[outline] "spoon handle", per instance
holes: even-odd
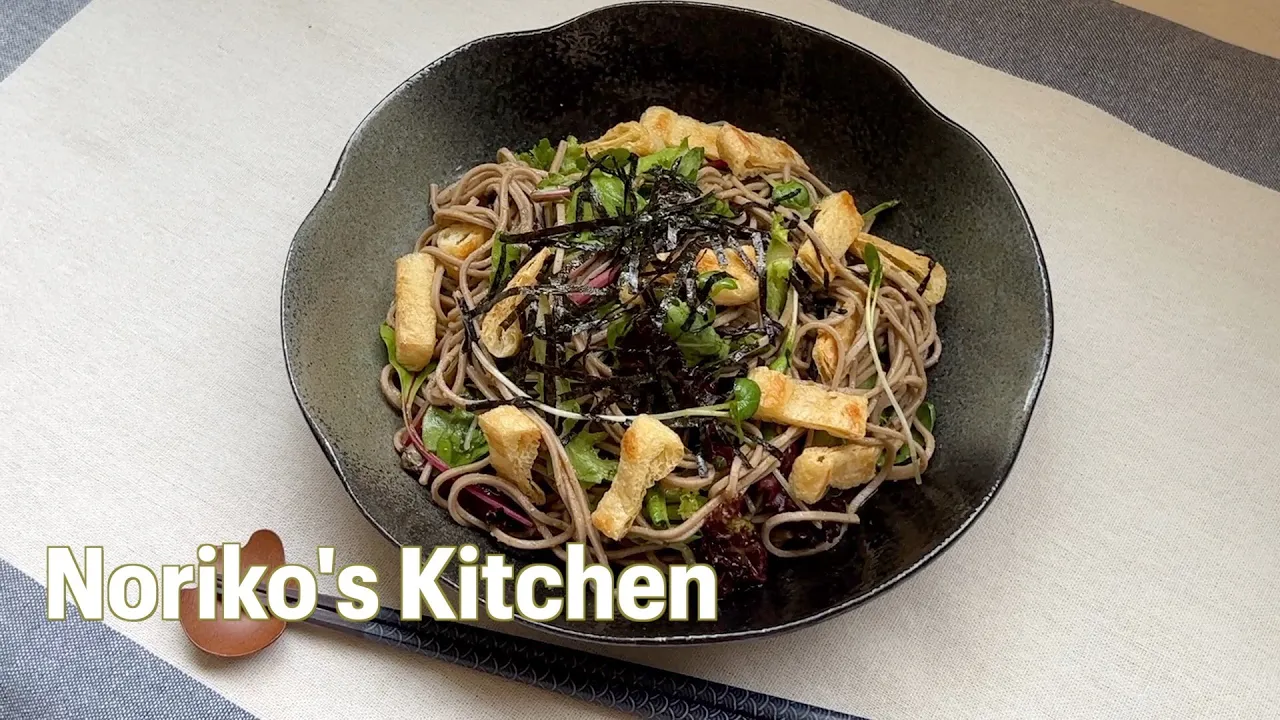
[[[384,607],[376,618],[367,622],[349,621],[328,608],[323,597],[316,612],[308,622],[455,664],[515,680],[643,717],[655,718],[721,720],[745,718],[766,718],[778,720],[862,720],[854,716],[727,685],[517,637],[459,623],[431,621],[415,622],[403,621],[395,611]]]

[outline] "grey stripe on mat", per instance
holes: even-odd
[[[1280,61],[1221,41],[1159,17],[1107,0],[832,0],[839,5],[953,53],[1016,76],[1066,92],[1104,110],[1146,134],[1220,168],[1278,191],[1280,184]]]
[[[12,72],[59,28],[87,4],[90,0],[0,0],[0,81]]]
[[[1280,61],[1210,37],[1162,18],[1105,0],[831,0],[841,6],[958,55],[1011,74],[1070,94],[1105,110],[1138,130],[1222,169],[1280,191]],[[5,77],[90,0],[0,0],[0,80]]]
[[[45,587],[0,559],[0,718],[43,720],[135,720],[183,718],[206,720],[252,720],[252,716],[198,681],[175,668],[105,624],[82,620],[73,607],[66,622],[47,621]]]

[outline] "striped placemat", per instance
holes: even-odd
[[[1057,331],[1053,366],[1017,468],[984,520],[925,573],[858,611],[793,635],[731,646],[678,651],[609,649],[607,653],[875,718],[1280,717],[1280,542],[1275,470],[1280,333],[1269,320],[1280,296],[1269,270],[1280,262],[1280,12],[1267,0],[1224,1],[1208,14],[1193,0],[1133,0],[1190,26],[1107,0],[810,0],[745,3],[810,23],[863,45],[900,67],[933,103],[988,144],[1011,175],[1041,236],[1054,285]],[[47,544],[106,545],[109,562],[165,563],[191,554],[193,541],[274,526],[297,548],[334,545],[351,560],[394,569],[394,555],[344,496],[297,412],[279,361],[278,278],[292,231],[319,194],[351,129],[382,95],[428,61],[481,34],[550,25],[601,4],[590,0],[374,3],[132,0],[7,0],[0,4],[0,570],[0,718],[462,717],[588,715],[602,711],[546,693],[304,629],[244,663],[211,662],[190,650],[171,622],[47,622],[42,579]]]

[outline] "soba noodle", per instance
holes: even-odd
[[[563,558],[565,543],[583,542],[597,561],[692,561],[704,523],[725,502],[743,502],[743,512],[759,530],[766,551],[778,557],[798,557],[826,551],[838,543],[864,503],[886,481],[920,477],[936,449],[933,434],[918,417],[928,389],[927,370],[940,360],[941,346],[933,311],[917,278],[886,262],[876,300],[874,331],[869,338],[861,313],[866,304],[870,274],[865,264],[833,263],[832,273],[808,304],[795,295],[780,319],[782,335],[793,334],[792,377],[814,378],[813,343],[824,334],[835,340],[834,371],[823,381],[827,386],[866,396],[869,406],[865,436],[850,443],[884,450],[876,475],[837,506],[811,507],[797,498],[780,468],[799,447],[823,442],[815,430],[750,421],[740,424],[741,440],[731,460],[717,464],[690,451],[661,485],[673,492],[695,492],[706,501],[686,518],[657,528],[641,513],[623,541],[611,541],[592,526],[590,513],[606,486],[579,483],[566,447],[570,441],[560,418],[525,404],[522,411],[538,425],[543,448],[533,470],[534,481],[547,491],[547,502],[541,508],[490,466],[488,456],[445,470],[424,462],[417,478],[457,523],[485,530],[504,545],[524,550],[550,550]],[[437,318],[436,364],[407,406],[402,405],[402,389],[390,363],[381,372],[381,385],[389,404],[403,412],[406,426],[392,441],[397,453],[410,451],[429,408],[470,408],[483,399],[493,405],[518,398],[516,387],[532,392],[524,378],[508,377],[482,343],[468,339],[469,312],[497,293],[491,284],[494,239],[565,224],[572,211],[568,192],[538,186],[559,171],[572,144],[562,140],[548,169],[534,168],[505,148],[499,151],[495,162],[474,166],[448,187],[430,186],[432,222],[417,241],[416,249],[435,258],[434,307]],[[833,191],[807,169],[790,165],[752,177],[738,177],[720,165],[705,162],[696,174],[696,189],[729,205],[738,215],[734,222],[768,236],[775,212],[793,226],[787,238],[796,249],[806,240],[823,247],[813,225],[798,212],[771,200],[773,185],[799,182],[816,204]],[[573,334],[568,343],[587,378],[609,378],[613,370],[600,352],[607,342],[604,331],[594,329]],[[605,271],[612,258],[558,247],[548,269],[580,281]],[[460,259],[435,244],[443,228],[462,222],[494,231],[493,236]],[[479,487],[528,521],[525,525],[488,521],[465,507],[464,498]],[[762,325],[763,297],[757,302],[718,309],[712,326],[726,331]],[[628,416],[634,411],[614,398],[604,405],[599,392],[573,391],[585,416]],[[617,458],[624,424],[593,419],[577,425],[606,433],[596,446],[602,457]],[[791,497],[787,511],[770,510],[752,487],[776,483]],[[888,386],[911,424],[915,437],[901,426],[871,356],[878,348]],[[794,531],[820,525],[839,529],[806,546],[796,546]],[[847,310],[860,319],[849,344],[835,326],[848,317]],[[745,370],[767,362],[768,354],[746,359]],[[892,461],[909,440],[913,445],[905,460]],[[397,319],[393,303],[385,321],[394,328]]]

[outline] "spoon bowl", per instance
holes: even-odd
[[[189,640],[198,648],[211,655],[227,658],[248,656],[261,651],[276,641],[283,633],[287,625],[285,621],[272,615],[262,620],[255,620],[242,613],[238,619],[223,618],[224,609],[220,593],[215,603],[216,618],[210,619],[199,619],[199,590],[195,587],[185,587],[180,590],[179,621]],[[267,567],[267,576],[286,561],[282,539],[271,530],[263,529],[255,532],[241,549],[241,568],[262,564]],[[222,555],[220,550],[215,562],[219,577],[222,573]]]

